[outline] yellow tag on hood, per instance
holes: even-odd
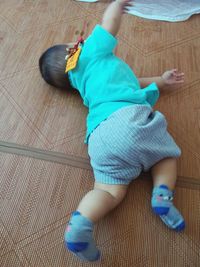
[[[71,70],[75,68],[77,64],[79,56],[80,56],[81,48],[80,46],[75,53],[67,59],[67,61],[65,73],[66,73]]]

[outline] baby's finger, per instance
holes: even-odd
[[[184,77],[184,73],[178,73],[174,75],[177,77]]]
[[[129,11],[131,9],[127,7],[124,7],[123,10],[123,12]]]
[[[128,3],[124,6],[129,7],[131,7],[134,6],[130,3]]]
[[[131,3],[132,5],[133,2],[129,0],[123,0],[125,1],[120,0],[122,1],[118,0],[119,1],[116,0],[116,2],[118,2],[122,5],[127,5],[125,4]]]
[[[177,84],[185,83],[184,82],[184,80],[179,80],[174,82]]]
[[[172,69],[171,72],[173,73],[177,73],[179,71],[176,69]]]
[[[178,79],[176,80],[174,81],[176,82],[184,82],[184,79]]]
[[[124,7],[129,6],[130,7],[134,6],[134,3],[133,2],[128,0],[129,1],[124,2],[123,5]]]
[[[178,80],[184,80],[184,76],[176,76],[175,79]]]
[[[126,0],[125,3],[130,3],[132,6],[134,3],[134,1],[132,0]]]
[[[184,73],[176,72],[172,74],[177,77],[184,76]]]
[[[180,75],[175,75],[175,78],[178,79],[184,79],[184,75],[182,74],[178,74]]]
[[[134,5],[128,4],[127,4],[123,6],[123,9],[126,9],[132,7]]]

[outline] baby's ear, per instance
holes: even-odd
[[[70,48],[66,48],[66,53],[65,60],[67,60],[69,56]]]
[[[71,49],[75,47],[74,46],[77,44],[74,42],[70,43],[67,43],[66,46],[66,55],[65,60],[67,60],[69,56],[70,52]]]

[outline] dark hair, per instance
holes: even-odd
[[[52,47],[51,47],[44,52],[41,56],[39,60],[39,66],[40,72],[44,80],[49,84],[58,88],[65,89],[72,89],[72,87],[69,80],[68,75],[65,71],[66,66],[66,62],[65,58],[67,54],[66,47],[67,49],[67,45],[56,45]]]

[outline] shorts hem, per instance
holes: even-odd
[[[133,180],[137,178],[138,177],[119,179],[121,178],[116,178],[102,174],[98,172],[99,173],[94,173],[95,178],[95,182],[104,184],[108,184],[115,185],[113,184],[120,185],[127,185],[131,183],[132,181]]]

